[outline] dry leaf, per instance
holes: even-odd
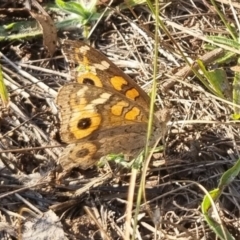
[[[38,14],[31,11],[30,12],[31,16],[36,19],[42,29],[43,33],[43,43],[44,45],[48,50],[51,56],[54,54],[56,48],[57,40],[57,30],[50,16],[45,13],[46,14]]]

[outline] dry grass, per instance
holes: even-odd
[[[1,61],[10,95],[9,113],[1,117],[1,150],[9,150],[18,148],[31,150],[1,153],[0,171],[0,233],[1,239],[18,239],[22,235],[24,239],[82,239],[124,239],[125,210],[130,176],[130,171],[114,165],[82,171],[77,169],[61,183],[55,181],[57,159],[63,148],[44,148],[48,146],[59,145],[58,135],[59,123],[54,102],[58,89],[66,82],[67,69],[59,50],[53,59],[47,59],[40,38],[23,42],[1,43],[1,52],[18,67],[14,69],[3,57]],[[215,235],[204,220],[200,207],[204,194],[202,187],[210,190],[216,187],[222,174],[235,163],[239,156],[239,129],[237,123],[230,122],[232,111],[231,102],[224,101],[210,94],[196,78],[186,72],[182,72],[185,63],[170,40],[162,33],[158,58],[159,70],[157,106],[171,108],[172,116],[167,135],[165,153],[154,154],[147,174],[145,189],[148,203],[141,204],[136,239],[216,239]],[[108,18],[99,23],[91,39],[100,50],[138,82],[148,92],[151,88],[151,81],[153,66],[153,51],[154,39],[151,33],[154,28],[154,22],[145,7],[139,6],[133,10],[140,19],[136,20],[128,10],[119,15],[116,11]],[[203,36],[217,32],[227,34],[214,9],[206,5],[206,1],[174,1],[162,5],[161,16],[174,39],[190,61],[203,57],[206,53],[202,47],[203,40],[197,35],[189,32],[198,33]],[[240,224],[239,215],[240,195],[238,177],[234,182],[227,186],[217,204],[222,222],[236,238],[240,238],[239,230]],[[229,22],[232,18],[228,3],[223,4]],[[136,182],[138,186],[141,173],[138,174]],[[212,67],[212,62],[207,61],[208,67]],[[239,6],[235,5],[236,9],[239,14]],[[40,232],[33,231],[35,226]],[[229,67],[233,62],[223,67]],[[43,232],[48,234],[43,238]],[[231,81],[231,72],[228,79]]]

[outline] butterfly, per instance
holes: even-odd
[[[71,75],[71,82],[66,84],[60,88],[57,96],[56,103],[59,107],[60,113],[60,134],[62,141],[68,144],[59,159],[59,161],[64,171],[70,171],[73,167],[78,167],[82,169],[87,169],[92,166],[102,157],[112,153],[117,154],[124,154],[128,159],[132,159],[138,155],[143,149],[146,144],[147,124],[148,125],[150,97],[134,81],[114,64],[104,55],[90,46],[80,41],[65,40],[62,46],[62,50],[70,67]],[[156,141],[159,137],[162,131],[161,122],[158,117],[154,114],[152,133],[148,146],[153,146]]]

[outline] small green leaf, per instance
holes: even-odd
[[[65,2],[61,0],[56,0],[56,3],[59,8],[70,13],[74,13],[78,15],[83,17],[87,17],[88,13],[84,7],[78,3],[72,2]]]
[[[212,201],[216,201],[220,195],[221,193],[220,189],[218,188],[216,189],[215,189],[209,192],[209,194],[210,196],[206,195],[204,197],[202,202],[201,207],[203,214],[207,214],[208,210],[210,209],[212,205],[211,201],[212,198]],[[211,199],[209,198],[211,197]]]
[[[3,28],[6,30],[10,30],[17,24],[15,23],[9,23],[11,24],[3,25]]]
[[[205,219],[208,224],[213,230],[220,239],[234,240],[234,238],[228,231],[224,226],[217,222],[211,217],[209,215],[209,210],[212,206],[212,202],[216,202],[222,193],[224,187],[231,183],[239,174],[240,170],[240,159],[238,159],[234,166],[227,170],[222,176],[220,180],[217,188],[209,192],[209,194],[206,194],[203,199],[201,206],[201,209]]]
[[[224,98],[231,99],[231,88],[226,75],[225,71],[222,69],[216,69],[209,71],[206,69],[202,61],[200,60],[196,61],[198,62],[200,68],[203,72],[209,84],[209,85],[219,97]]]
[[[125,158],[124,160],[124,155],[122,154],[108,154],[108,155],[103,157],[98,161],[97,165],[100,167],[104,166],[106,163],[107,162],[113,161],[114,162],[121,165],[126,168],[129,168],[129,162],[126,162]]]
[[[228,99],[231,98],[231,90],[229,82],[228,83],[226,72],[222,69],[217,69],[209,71],[209,78],[208,80],[213,88],[220,96],[228,98]]]
[[[240,114],[235,114],[235,113],[231,115],[232,119],[236,120],[240,120]]]
[[[223,174],[218,185],[219,188],[221,189],[225,186],[231,183],[238,175],[240,171],[240,159],[238,159],[238,161],[229,169]]]

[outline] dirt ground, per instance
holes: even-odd
[[[239,122],[232,119],[234,108],[232,102],[233,72],[230,68],[237,65],[237,53],[227,62],[221,64],[214,61],[223,53],[220,47],[216,53],[205,48],[206,38],[210,35],[230,35],[210,1],[194,0],[192,1],[172,1],[160,2],[160,17],[170,36],[162,28],[158,27],[158,56],[154,55],[156,43],[155,17],[145,4],[121,9],[123,2],[114,1],[107,15],[96,21],[92,20],[87,27],[88,31],[94,29],[87,43],[103,53],[110,60],[133,79],[145,92],[150,93],[153,85],[154,61],[157,61],[157,96],[155,102],[158,109],[167,109],[172,117],[167,123],[166,132],[152,156],[146,172],[144,188],[146,199],[142,201],[139,207],[135,237],[132,238],[133,218],[130,227],[130,238],[126,236],[126,210],[133,172],[132,168],[125,168],[119,163],[111,162],[101,166],[94,166],[85,170],[76,167],[59,178],[62,170],[58,161],[67,145],[60,138],[59,108],[55,100],[59,89],[67,83],[70,75],[68,66],[61,51],[64,46],[57,44],[52,58],[49,54],[43,41],[45,37],[41,32],[31,36],[31,28],[10,29],[0,43],[1,63],[4,78],[9,94],[9,99],[1,102],[0,135],[0,239],[162,239],[220,239],[204,219],[201,206],[205,192],[216,188],[223,173],[231,167],[239,159]],[[225,187],[216,205],[222,224],[236,239],[240,239],[240,221],[239,216],[240,202],[238,176],[232,183]],[[180,53],[180,49],[191,65],[198,69],[193,63],[197,59],[202,59],[207,69],[224,68],[230,86],[222,98],[214,94],[192,71]],[[5,0],[0,3],[1,36],[7,33],[5,27],[14,22],[36,22],[33,16],[25,8],[28,1],[9,1]],[[83,28],[74,26],[68,29],[58,29],[57,33],[58,39],[82,40]],[[215,2],[230,24],[235,24],[235,18],[228,1],[219,1]],[[142,174],[141,168],[136,174],[135,185],[132,196],[132,215],[134,219],[138,192]],[[45,6],[52,1],[40,1],[39,3],[54,21],[58,22],[68,15],[61,11],[57,13]],[[98,3],[97,12],[101,14],[109,3]],[[240,13],[240,3],[234,2],[233,6],[238,17]],[[40,9],[30,2],[32,12],[39,13]],[[27,35],[21,39],[21,34]]]

